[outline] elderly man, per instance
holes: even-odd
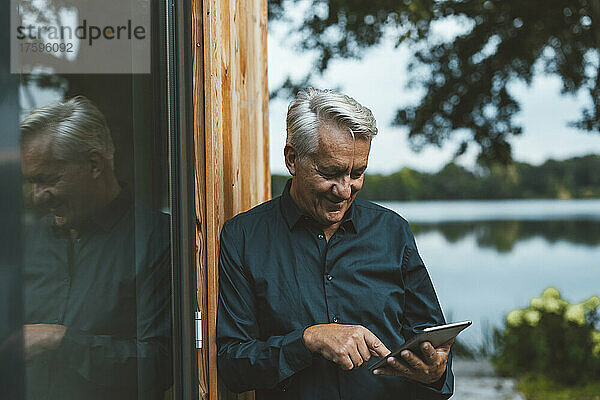
[[[282,195],[228,221],[222,229],[220,253],[220,282],[217,335],[219,373],[229,388],[237,392],[257,389],[257,399],[446,399],[452,395],[453,377],[448,358],[451,342],[434,349],[429,343],[422,343],[420,353],[403,352],[401,359],[389,358],[385,367],[371,373],[365,366],[372,356],[386,356],[422,328],[444,323],[439,303],[407,222],[392,211],[366,201],[354,200],[363,183],[372,138],[378,132],[371,112],[351,98],[335,92],[310,88],[299,93],[289,108],[287,118],[287,140],[284,150],[286,166],[292,176]]]
[[[114,147],[104,115],[85,97],[77,97],[66,101],[51,104],[30,113],[21,124],[23,177],[30,183],[33,201],[46,215],[29,229],[25,247],[25,314],[24,339],[27,368],[27,397],[31,399],[164,399],[164,391],[170,382],[169,335],[169,246],[167,217],[133,201],[131,190],[117,181],[113,169]]]

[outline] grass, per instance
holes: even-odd
[[[522,393],[527,400],[600,400],[600,381],[591,382],[583,386],[565,386],[552,381],[544,377],[531,375],[520,379],[517,385],[517,390]]]

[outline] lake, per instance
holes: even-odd
[[[532,297],[539,296],[546,287],[553,286],[559,289],[564,298],[572,302],[579,302],[593,295],[600,295],[600,199],[587,200],[532,200],[464,201],[380,202],[378,203],[397,212],[411,223],[420,253],[428,268],[447,320],[454,321],[469,319],[475,324],[459,336],[470,346],[479,346],[492,326],[502,326],[505,315],[512,309],[526,307]]]

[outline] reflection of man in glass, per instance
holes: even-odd
[[[25,354],[28,361],[28,397],[36,399],[107,399],[160,398],[170,379],[169,338],[170,327],[168,269],[169,255],[168,218],[134,202],[130,189],[117,181],[113,169],[114,146],[104,117],[90,101],[81,96],[67,101],[51,104],[31,113],[21,125],[23,176],[30,182],[34,204],[49,213],[31,228],[25,248]]]

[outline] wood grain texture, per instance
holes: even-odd
[[[258,23],[257,32],[260,36],[260,41],[261,45],[255,52],[260,58],[257,71],[258,76],[256,78],[259,83],[256,87],[257,102],[252,106],[262,111],[257,114],[258,135],[262,135],[262,145],[257,147],[262,155],[262,163],[265,167],[260,171],[257,172],[257,176],[262,175],[262,179],[258,182],[263,189],[262,193],[257,192],[257,196],[267,199],[271,199],[271,177],[269,165],[269,131],[268,126],[269,116],[268,112],[269,108],[268,72],[267,45],[266,41],[268,16],[267,9],[267,0],[262,0],[256,3],[256,12],[258,16]],[[283,149],[278,150],[283,152]]]
[[[201,397],[211,399],[254,399],[254,393],[236,395],[228,392],[218,380],[216,365],[216,316],[218,300],[218,241],[221,228],[226,220],[270,198],[270,179],[268,149],[268,101],[266,40],[267,36],[267,0],[193,0],[195,10],[202,10],[193,15],[195,36],[203,45],[200,53],[195,49],[194,68],[194,99],[195,121],[194,127],[196,138],[196,180],[198,231],[198,291],[203,318],[205,330],[203,348],[199,355],[199,381]]]

